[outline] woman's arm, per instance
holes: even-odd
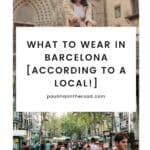
[[[86,15],[85,22],[87,25],[88,26],[96,25],[96,23],[93,19],[92,21],[92,4],[90,3],[88,3],[88,5],[86,9]]]
[[[73,10],[70,0],[64,0],[63,3],[64,10],[66,18],[70,20],[69,21],[73,23],[74,22],[76,22],[80,20],[80,19],[73,11]]]

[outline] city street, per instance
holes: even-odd
[[[115,149],[115,143],[114,138],[116,134],[120,132],[122,133],[126,133],[128,137],[128,150],[130,150],[132,145],[136,142],[138,144],[138,130],[136,127],[136,122],[133,121],[133,117],[135,117],[136,113],[97,113],[91,112],[87,113],[16,113],[16,123],[14,123],[14,128],[20,127],[18,131],[14,129],[13,141],[14,141],[14,150],[22,150],[22,146],[26,146],[26,147],[31,149],[36,150],[36,146],[39,147],[49,145],[53,146],[57,150],[62,147],[66,150],[81,150],[88,149],[87,146],[91,144],[91,139],[95,139],[94,145],[95,144],[99,146],[102,142],[104,148],[107,150]],[[21,116],[24,121],[19,121]],[[101,150],[98,146],[97,150]]]

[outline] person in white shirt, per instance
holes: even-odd
[[[91,150],[99,150],[99,147],[94,143],[96,142],[95,138],[91,138],[90,149]]]
[[[90,3],[86,0],[64,0],[63,3],[64,10],[65,14],[65,25],[68,26],[78,26],[83,27],[88,26],[92,26],[96,25],[96,23],[92,18],[92,7],[91,3]]]

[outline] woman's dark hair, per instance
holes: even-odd
[[[56,147],[55,146],[53,143],[50,147],[50,150]]]
[[[125,133],[121,132],[117,134],[116,133],[114,140],[115,142],[119,142],[124,139],[128,139],[128,135]]]
[[[88,6],[87,0],[81,0],[81,5],[86,6]],[[71,0],[72,3],[75,3],[77,1],[75,0]]]

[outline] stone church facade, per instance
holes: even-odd
[[[13,20],[15,24],[23,26],[64,26],[64,12],[62,4],[63,0],[14,0],[13,8],[14,16]],[[105,26],[105,5],[104,7],[105,0],[88,0],[91,1],[93,9],[93,19],[97,22],[97,26]]]

